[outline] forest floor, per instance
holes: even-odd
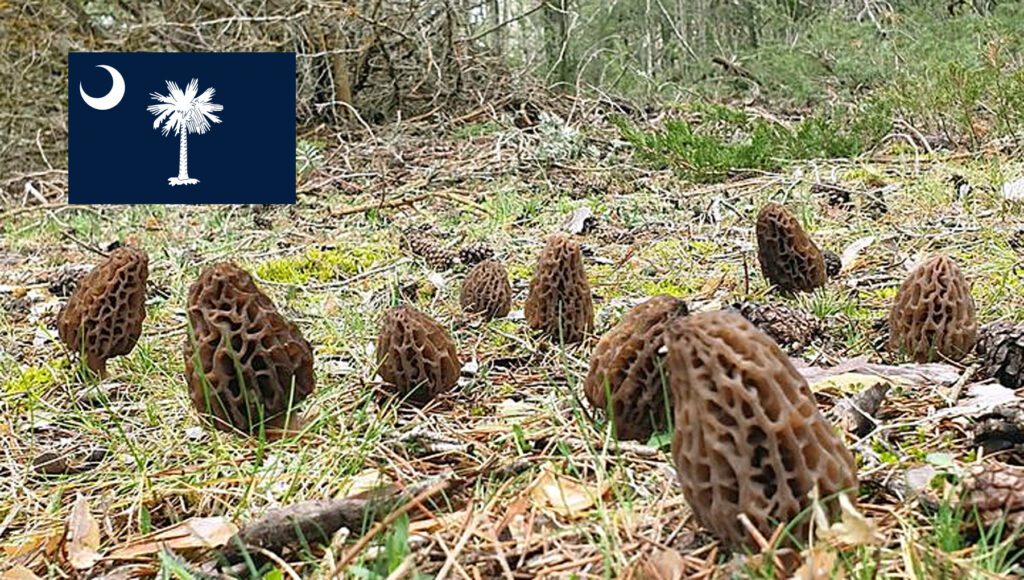
[[[619,445],[580,391],[594,344],[630,307],[655,294],[672,293],[700,312],[749,301],[798,307],[824,322],[822,334],[795,355],[804,366],[853,370],[864,362],[898,365],[904,361],[882,350],[881,321],[908,269],[936,251],[952,255],[972,285],[980,322],[1023,317],[1024,287],[1020,272],[1024,215],[999,195],[1003,183],[1024,173],[1024,165],[1001,154],[930,154],[895,145],[855,160],[799,162],[777,172],[737,175],[715,185],[686,183],[670,171],[645,168],[596,104],[575,100],[543,116],[519,104],[477,111],[443,127],[426,124],[380,127],[356,140],[318,134],[300,139],[299,200],[293,207],[90,207],[30,205],[0,212],[0,560],[53,578],[76,573],[199,577],[210,554],[181,539],[184,522],[202,522],[213,544],[271,509],[306,500],[349,497],[382,483],[430,491],[429,497],[383,526],[342,530],[329,548],[305,546],[275,560],[256,553],[235,571],[243,576],[398,578],[638,577],[640,563],[698,577],[716,572],[773,578],[777,559],[732,556],[692,520],[676,480],[667,437]],[[878,427],[865,436],[846,435],[859,461],[861,522],[875,530],[866,538],[827,541],[802,556],[847,576],[996,577],[1012,572],[1016,555],[1010,534],[971,539],[967,518],[955,509],[956,484],[979,458],[963,396],[971,394],[972,357],[961,366],[943,365],[920,381],[897,382],[878,412]],[[275,441],[242,438],[207,428],[192,408],[183,376],[186,290],[202,268],[224,259],[242,265],[314,346],[317,390],[303,405],[308,421],[301,433]],[[56,337],[55,316],[79,273],[99,261],[112,242],[133,243],[151,256],[148,313],[142,338],[130,355],[110,361],[110,378],[98,386],[82,383]],[[451,331],[466,369],[457,390],[420,409],[395,401],[376,379],[373,346],[382,312],[402,299],[409,299]],[[561,347],[535,335],[520,316],[527,286],[545,234],[562,230],[580,207],[593,211],[579,237],[595,298],[596,336],[579,345]],[[785,202],[822,246],[843,256],[843,271],[822,290],[791,299],[771,293],[757,266],[753,225],[757,209],[770,200]],[[478,241],[491,245],[512,276],[513,315],[486,324],[459,311],[458,290],[465,267],[436,271],[401,245],[400,231],[425,222],[438,227],[450,249]],[[864,384],[841,380],[812,384],[823,410]],[[178,539],[162,548],[151,534],[162,529]],[[68,527],[85,531],[85,543],[66,540]],[[962,195],[950,180],[956,174],[973,186]],[[58,470],[40,466],[56,456],[67,460]]]

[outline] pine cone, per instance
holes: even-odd
[[[790,354],[799,352],[809,345],[821,332],[821,326],[818,320],[811,315],[801,310],[782,305],[768,304],[762,305],[750,302],[735,305],[742,316],[748,320],[764,332]]]
[[[842,263],[839,255],[829,250],[822,250],[823,257],[825,262],[826,270],[826,274],[828,278],[834,278],[838,276],[842,268]]]
[[[494,257],[495,252],[489,245],[483,242],[478,242],[464,246],[459,250],[458,255],[459,260],[464,264],[468,266],[472,266]]]
[[[441,270],[449,269],[454,265],[456,258],[455,254],[436,241],[428,230],[420,227],[403,232],[403,239],[405,244],[413,254],[424,259],[431,267]]]
[[[1024,326],[1005,321],[999,321],[985,326],[981,331],[977,346],[978,353],[982,358],[983,365],[981,371],[985,377],[995,377],[1003,386],[1013,389],[1020,388],[1024,383]]]
[[[964,479],[963,511],[970,514],[977,510],[978,518],[984,526],[989,526],[1004,518],[1007,532],[1014,532],[1024,526],[1024,468],[993,462],[972,467]],[[968,518],[968,524],[974,524],[974,518]]]

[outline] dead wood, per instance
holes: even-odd
[[[256,558],[255,552],[266,551],[277,553],[306,545],[329,544],[334,534],[343,527],[357,532],[367,529],[372,522],[386,521],[395,513],[403,513],[433,495],[449,488],[453,484],[453,479],[442,479],[423,483],[403,489],[392,485],[344,499],[313,500],[301,502],[269,511],[259,518],[244,525],[218,554],[220,561],[229,565],[241,562],[246,555]]]

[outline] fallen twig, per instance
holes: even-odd
[[[247,524],[231,539],[220,553],[220,557],[229,565],[242,561],[245,554],[262,550],[278,553],[285,548],[296,547],[305,543],[328,543],[335,532],[341,528],[360,529],[369,519],[388,513],[384,520],[375,525],[346,555],[339,564],[340,568],[353,558],[380,529],[427,498],[449,487],[453,480],[444,479],[429,486],[395,511],[390,510],[409,496],[408,490],[396,491],[392,489],[373,492],[366,497],[306,501],[270,511],[254,521]]]

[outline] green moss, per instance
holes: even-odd
[[[60,371],[68,367],[67,359],[59,359],[45,365],[25,367],[17,375],[3,383],[1,391],[7,394],[27,394],[36,396],[40,395],[47,389],[56,384],[59,379]]]
[[[679,280],[667,279],[658,279],[656,280],[649,280],[641,283],[640,288],[644,295],[651,296],[666,294],[679,298],[684,298],[695,292],[695,288]]]
[[[347,276],[355,275],[370,268],[390,255],[389,251],[379,246],[365,245],[352,248],[343,248],[323,250],[318,248],[309,248],[299,255],[274,259],[264,262],[256,267],[256,274],[262,279],[273,282],[297,284],[304,284],[312,281],[325,282]]]

